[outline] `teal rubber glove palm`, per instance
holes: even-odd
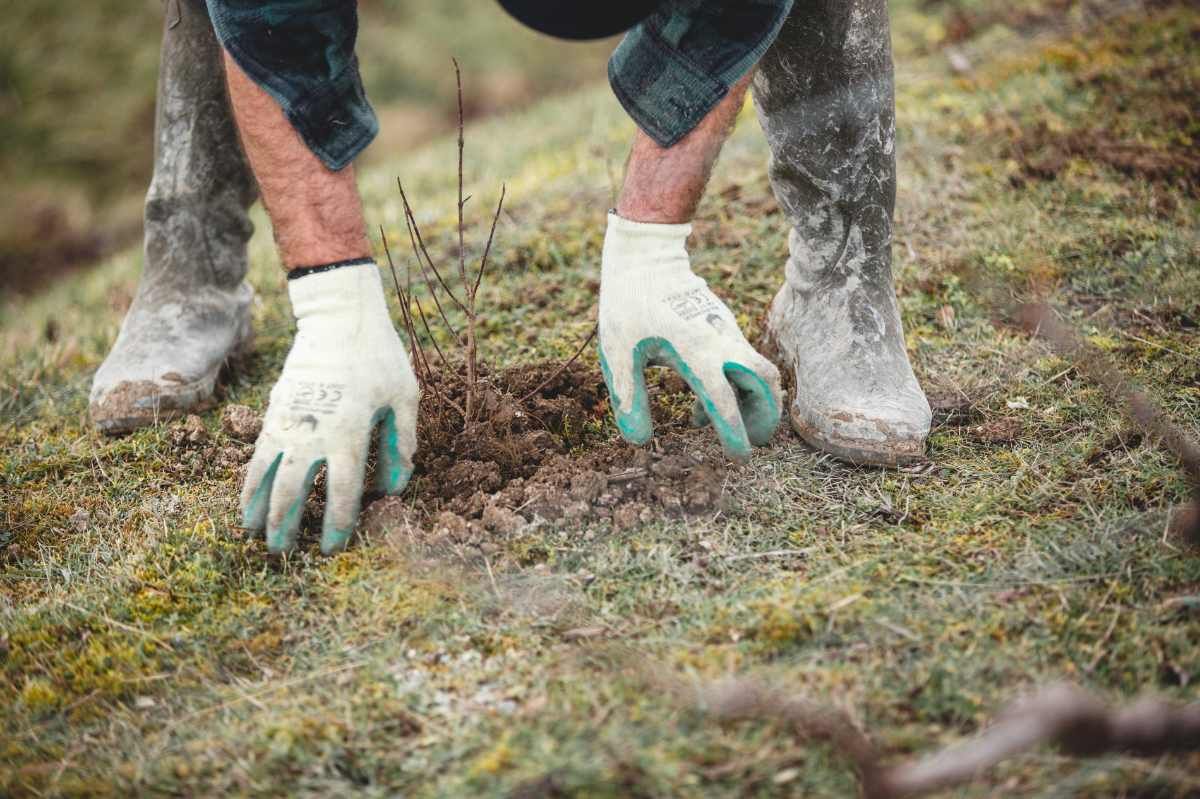
[[[599,317],[600,360],[618,427],[625,439],[640,446],[653,435],[644,371],[650,365],[669,366],[682,376],[696,396],[698,415],[712,424],[728,457],[747,460],[753,447],[767,444],[779,424],[783,405],[778,369],[747,342],[728,307],[711,292],[705,281],[692,272],[686,246],[691,225],[637,223],[610,212],[602,262]]]
[[[266,416],[246,477],[242,495],[243,525],[254,532],[266,529],[268,548],[276,554],[294,547],[303,509],[321,465],[327,466],[326,502],[321,548],[327,554],[342,550],[348,542],[357,523],[372,432],[378,429],[377,487],[388,494],[400,494],[411,476],[420,390],[404,347],[389,317],[377,265],[366,262],[291,279],[287,287],[299,328],[280,377],[272,391]]]

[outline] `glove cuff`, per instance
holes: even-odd
[[[298,321],[308,318],[349,314],[360,319],[382,318],[391,323],[384,295],[380,272],[373,259],[348,265],[326,271],[313,271],[301,277],[288,281],[287,285],[294,316]]]
[[[676,224],[646,223],[626,219],[610,211],[604,245],[602,265],[602,278],[618,279],[635,278],[639,275],[645,276],[647,272],[657,273],[683,271],[690,272],[690,264],[685,243],[692,230],[691,223]]]

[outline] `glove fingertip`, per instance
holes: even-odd
[[[752,369],[739,363],[731,362],[725,364],[723,370],[727,380],[732,384],[737,395],[738,405],[749,441],[755,446],[764,446],[770,442],[782,418],[782,410],[780,402],[768,381]]]
[[[270,528],[267,532],[267,544],[268,552],[273,555],[278,555],[290,550],[294,547],[306,496],[301,496],[293,504],[284,515],[277,526]]]
[[[347,529],[343,528],[328,528],[323,531],[321,542],[321,550],[323,554],[330,555],[338,553],[344,550],[349,542],[354,532],[353,527]]]
[[[378,446],[379,456],[376,473],[376,488],[388,495],[396,495],[402,492],[410,480],[413,470],[410,458],[406,458],[403,454],[394,410],[389,409],[381,413]]]
[[[288,470],[281,479],[292,480],[299,483],[299,490],[293,494],[287,482],[283,483],[282,490],[277,486],[271,493],[277,497],[290,498],[290,503],[282,514],[276,518],[274,511],[269,515],[266,535],[268,551],[274,556],[290,550],[295,546],[305,505],[314,485],[317,474],[325,463],[324,459],[313,461],[301,480],[296,480],[297,474]]]
[[[599,359],[603,376],[608,390],[610,403],[619,432],[625,440],[634,445],[643,445],[649,441],[653,433],[653,428],[643,370],[643,360],[635,358],[632,367],[633,395],[630,399],[630,410],[622,410],[622,399],[614,387],[613,375],[606,358],[603,347],[599,347]]]
[[[265,527],[274,480],[284,453],[278,453],[261,477],[257,478],[257,484],[251,490],[252,481],[256,479],[252,471],[247,476],[246,490],[243,495],[241,519],[242,527],[256,531],[261,531]]]
[[[752,447],[745,426],[736,409],[736,402],[731,396],[724,399],[723,404],[734,407],[728,417],[721,413],[714,399],[703,384],[698,381],[692,388],[697,397],[697,404],[712,425],[727,457],[738,462],[746,462],[750,457]],[[735,392],[727,385],[717,389],[731,395]]]

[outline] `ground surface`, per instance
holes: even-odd
[[[811,451],[786,431],[743,468],[724,463],[707,432],[686,430],[687,399],[669,379],[655,393],[661,434],[645,453],[616,442],[591,348],[568,375],[542,392],[544,428],[517,424],[508,433],[538,440],[542,469],[518,476],[499,454],[463,446],[442,462],[430,448],[408,493],[369,510],[360,542],[336,559],[319,557],[311,525],[296,556],[279,563],[238,533],[235,502],[248,446],[222,427],[221,409],[114,440],[86,426],[86,390],[134,289],[140,255],[131,251],[74,281],[0,313],[0,795],[174,794],[512,796],[852,796],[856,787],[846,760],[770,721],[713,722],[711,680],[745,674],[845,709],[895,758],[972,735],[997,707],[1033,684],[1066,677],[1119,702],[1145,690],[1193,700],[1200,671],[1200,560],[1167,530],[1168,511],[1188,494],[1176,464],[1070,365],[1005,321],[1004,299],[1044,292],[1076,328],[1141,382],[1193,434],[1200,418],[1200,267],[1196,160],[1199,16],[1184,3],[1127,4],[1124,14],[1096,4],[896,5],[901,175],[895,254],[902,306],[914,363],[938,410],[927,465],[909,471],[852,469]],[[502,180],[511,198],[486,286],[483,355],[496,369],[495,385],[532,389],[524,364],[563,360],[592,329],[601,232],[631,129],[602,87],[468,129],[468,177],[476,242]],[[748,112],[721,164],[692,241],[696,263],[755,336],[785,255],[785,228],[765,181],[764,144]],[[1044,751],[1014,760],[952,796],[1194,796],[1200,792],[1196,760],[1108,758],[1080,764]],[[439,253],[447,253],[454,147],[444,141],[362,176],[369,217],[398,242],[404,229],[394,178],[402,176]],[[254,355],[236,369],[222,399],[261,411],[288,345],[290,318],[265,229],[253,244],[259,339]],[[452,486],[476,481],[491,511]],[[557,501],[537,503],[538,481]]]

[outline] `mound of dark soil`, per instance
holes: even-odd
[[[628,446],[606,422],[609,413],[607,393],[597,368],[576,363],[561,372],[558,364],[537,364],[488,373],[481,377],[480,412],[469,426],[447,400],[465,406],[465,384],[460,374],[443,372],[423,387],[419,441],[412,487],[402,497],[381,499],[369,505],[363,524],[371,531],[405,527],[457,540],[479,540],[490,535],[513,534],[535,519],[610,520],[620,528],[655,518],[712,512],[722,498],[724,478],[723,462],[709,463],[690,450],[686,413],[669,410],[666,403],[655,403],[656,438],[646,449]],[[679,387],[669,380],[651,390],[652,399]]]

